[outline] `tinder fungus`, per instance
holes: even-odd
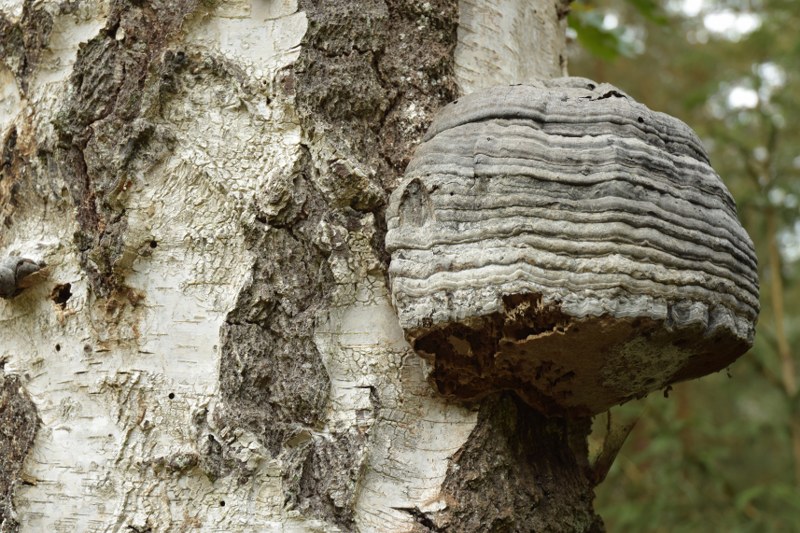
[[[44,271],[44,263],[36,262],[30,259],[13,256],[9,256],[0,261],[0,298],[7,299],[13,298],[20,294],[23,290],[31,286],[36,282],[40,280]]]
[[[724,368],[751,347],[759,308],[756,258],[751,240],[738,221],[733,198],[711,166],[699,139],[684,122],[644,107],[615,87],[580,78],[563,78],[526,85],[497,87],[468,95],[445,107],[432,124],[391,199],[387,214],[391,291],[404,333],[416,352],[432,363],[431,380],[442,394],[472,400],[498,390],[512,390],[546,414],[591,415],[679,381],[695,378]]]

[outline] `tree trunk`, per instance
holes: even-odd
[[[595,531],[603,528],[592,508],[593,492],[585,457],[589,420],[547,419],[510,394],[468,405],[445,401],[426,383],[426,364],[407,346],[388,297],[383,239],[385,203],[436,110],[460,94],[485,86],[559,75],[564,71],[564,21],[568,0],[363,0],[314,2],[310,0],[124,0],[65,2],[12,1],[0,3],[0,218],[0,259],[11,255],[46,262],[45,280],[0,303],[0,518],[2,531]]]

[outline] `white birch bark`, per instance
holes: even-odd
[[[279,217],[297,192],[294,170],[310,157],[314,189],[335,199],[339,185],[329,179],[344,164],[350,176],[374,178],[376,170],[342,152],[349,140],[326,136],[324,129],[309,131],[290,90],[276,90],[300,56],[310,19],[296,0],[239,0],[203,5],[187,17],[169,43],[193,58],[173,95],[159,101],[147,118],[157,140],[134,154],[115,184],[114,201],[122,221],[113,268],[122,285],[104,296],[94,289],[74,235],[81,230],[67,178],[36,151],[57,144],[59,114],[76,88],[70,81],[81,47],[107,29],[111,3],[84,0],[73,10],[47,0],[36,4],[53,19],[43,50],[22,83],[18,61],[10,54],[0,66],[0,140],[16,130],[16,151],[30,177],[15,196],[0,183],[0,214],[8,219],[0,235],[0,257],[16,255],[48,263],[48,278],[11,300],[0,300],[0,353],[6,375],[18,375],[40,418],[40,427],[12,491],[15,516],[4,516],[10,530],[15,519],[21,531],[407,531],[419,526],[417,514],[435,513],[449,506],[441,491],[452,458],[476,426],[477,408],[442,401],[426,383],[424,363],[406,345],[387,292],[382,261],[373,244],[381,211],[364,213],[356,227],[322,219],[317,228],[321,248],[343,246],[349,253],[327,259],[332,279],[325,305],[316,310],[313,338],[330,385],[318,424],[298,430],[277,454],[254,429],[223,423],[232,416],[220,397],[221,331],[243,288],[252,282],[255,259],[264,253],[244,237],[259,217]],[[563,26],[551,1],[461,1],[454,75],[465,92],[493,83],[522,82],[536,76],[553,76],[563,71]],[[287,454],[343,435],[357,444],[345,458],[356,476],[325,497],[350,515],[337,521],[302,498],[287,506]],[[28,6],[21,0],[2,0],[0,12],[11,23],[20,23]],[[411,102],[395,112],[415,126],[430,118]],[[91,142],[84,155],[90,163],[116,154],[93,153]],[[120,26],[113,36],[122,45],[134,38]],[[422,5],[418,31],[428,31]]]

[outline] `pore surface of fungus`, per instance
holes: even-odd
[[[474,399],[496,390],[514,390],[526,401],[547,413],[593,414],[678,381],[694,378],[726,367],[751,346],[759,308],[757,268],[752,242],[738,221],[733,198],[712,168],[697,136],[683,122],[638,103],[615,87],[580,78],[563,78],[527,85],[496,87],[464,97],[442,109],[418,148],[388,206],[386,246],[392,257],[389,270],[392,296],[403,328],[415,351],[433,363],[431,379],[442,394]]]

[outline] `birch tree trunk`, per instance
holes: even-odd
[[[586,462],[587,421],[547,420],[509,394],[471,404],[452,403],[437,396],[426,381],[426,367],[405,342],[387,293],[383,214],[387,199],[436,110],[461,94],[485,86],[560,75],[564,72],[564,18],[569,0],[232,0],[99,0],[63,1],[1,0],[0,5],[0,218],[0,257],[17,256],[46,262],[47,280],[0,304],[0,518],[3,531],[363,531],[599,531]]]

